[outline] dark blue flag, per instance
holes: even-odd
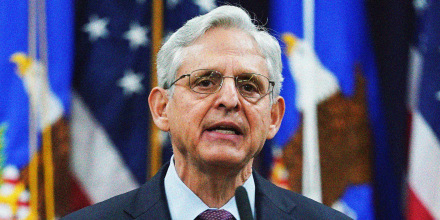
[[[1,198],[2,207],[0,215],[9,219],[14,218],[10,214],[25,217],[15,208],[9,214],[7,205],[15,207],[19,195],[28,187],[38,190],[35,184],[29,184],[30,176],[22,176],[25,170],[30,171],[30,148],[34,156],[40,152],[43,129],[47,131],[51,129],[53,140],[48,141],[54,153],[55,168],[46,161],[42,169],[51,169],[66,173],[61,167],[57,167],[57,162],[61,157],[67,167],[68,139],[61,140],[57,138],[60,133],[67,134],[67,126],[66,122],[70,111],[70,85],[72,72],[73,54],[73,12],[70,0],[45,0],[46,7],[44,11],[41,4],[36,4],[32,9],[30,1],[20,0],[16,1],[0,1],[0,40],[1,44],[0,57],[0,165],[2,180],[0,186],[3,190]],[[60,185],[68,186],[66,178],[58,179],[60,173],[55,173],[55,188]],[[12,183],[16,185],[8,189],[14,189],[14,193],[7,193],[7,185]],[[38,199],[36,195],[30,194],[31,203],[37,203]],[[40,192],[38,197],[42,198],[52,190],[46,190],[45,194]],[[60,151],[64,151],[62,155],[55,154]],[[32,210],[32,214],[36,215],[36,210]],[[11,176],[6,178],[6,172]],[[28,23],[33,19],[35,23]],[[38,163],[33,163],[35,168]],[[45,154],[41,158],[49,156]],[[57,203],[60,197],[56,197]]]
[[[314,2],[311,15],[307,18],[304,5],[306,1],[273,1],[271,8],[271,25],[278,34],[285,50],[283,75],[285,79],[281,94],[286,100],[286,112],[279,132],[276,137],[277,145],[283,149],[283,157],[289,172],[288,184],[293,190],[301,192],[301,188],[305,188],[303,178],[311,172],[302,170],[304,160],[302,152],[306,150],[302,147],[307,138],[303,126],[310,126],[305,119],[307,103],[312,101],[316,106],[316,126],[314,130],[317,134],[315,142],[319,144],[319,151],[322,185],[322,203],[338,209],[356,219],[374,219],[372,169],[373,149],[386,148],[387,142],[377,84],[377,72],[366,17],[365,0],[337,2],[319,0],[307,2]],[[312,97],[309,93],[308,86],[313,86]]]

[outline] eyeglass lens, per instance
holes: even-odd
[[[259,98],[265,95],[269,92],[270,86],[269,79],[261,75],[252,73],[244,73],[234,77],[237,89],[242,96],[250,98]],[[194,92],[206,94],[213,93],[217,92],[221,87],[223,82],[223,78],[227,78],[217,71],[211,70],[196,70],[190,74],[190,87]]]

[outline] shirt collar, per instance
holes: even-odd
[[[165,189],[166,196],[172,219],[193,220],[201,213],[210,208],[182,182],[176,171],[174,163],[174,156],[172,156],[164,181]],[[245,182],[243,186],[247,191],[253,215],[255,218],[255,184],[254,179],[252,174]],[[228,211],[238,220],[240,220],[238,210],[236,204],[235,197],[233,197],[221,208]]]

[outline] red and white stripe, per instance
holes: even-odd
[[[71,168],[74,178],[72,189],[75,189],[74,202],[77,203],[74,208],[81,208],[88,205],[97,203],[112,197],[134,189],[140,186],[133,175],[123,161],[122,157],[112,142],[102,126],[98,123],[80,97],[74,93],[72,99],[73,100],[71,121],[72,137],[71,162]]]
[[[410,58],[409,97],[409,108],[412,114],[412,123],[410,141],[409,169],[408,174],[409,178],[408,183],[409,187],[408,192],[406,212],[408,220],[419,220],[440,219],[440,141],[432,129],[418,109],[419,95],[421,75],[422,68],[424,61],[423,57],[417,48],[410,48]]]
[[[410,152],[409,183],[408,205],[407,209],[408,213],[408,219],[440,219],[440,143],[439,139],[432,130],[418,110],[413,113],[413,118],[410,145]]]

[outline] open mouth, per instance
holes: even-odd
[[[207,131],[211,131],[224,134],[235,135],[242,135],[243,133],[239,127],[232,125],[216,125],[218,126],[214,126],[207,129]]]

